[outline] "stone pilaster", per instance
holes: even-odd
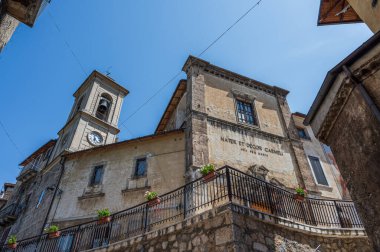
[[[206,86],[202,69],[206,63],[198,60],[193,61],[191,56],[186,63],[183,70],[187,73],[187,77],[186,122],[186,128],[185,132],[186,136],[186,168],[189,175],[193,176],[193,171],[198,168],[209,162],[208,138],[207,133],[207,116],[205,102],[205,86]]]
[[[276,91],[276,96],[280,113],[281,123],[282,121],[285,137],[288,139],[292,153],[293,162],[295,166],[295,170],[297,178],[299,185],[305,188],[310,192],[317,193],[318,191],[317,186],[314,180],[303,146],[302,142],[299,137],[297,131],[295,124],[293,120],[291,111],[286,100],[287,91],[285,94],[283,89],[275,87]]]

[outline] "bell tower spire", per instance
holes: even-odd
[[[118,128],[118,122],[122,104],[124,97],[130,92],[118,84],[108,76],[102,74],[97,71],[93,71],[80,87],[74,92],[75,101],[65,126],[58,132],[59,138],[55,147],[54,156],[56,156],[64,151],[77,151],[97,146],[114,143],[120,130]]]

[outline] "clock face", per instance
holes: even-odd
[[[93,131],[88,134],[88,139],[90,143],[94,145],[98,145],[102,144],[103,140],[103,138],[100,133]]]

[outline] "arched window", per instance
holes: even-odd
[[[104,94],[101,95],[98,106],[96,112],[96,117],[102,120],[106,121],[108,118],[112,103],[112,99],[110,95],[104,93]]]
[[[80,98],[77,103],[76,107],[76,111],[75,112],[79,111],[81,108],[83,100],[83,96],[81,97]]]

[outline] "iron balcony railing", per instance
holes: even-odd
[[[63,229],[59,238],[50,239],[47,234],[26,239],[19,241],[15,251],[69,252],[74,251],[81,251],[104,246],[156,229],[160,228],[198,214],[212,208],[226,204],[232,203],[251,208],[293,221],[315,226],[334,228],[349,228],[364,229],[352,201],[323,200],[307,198],[302,202],[296,200],[293,193],[241,172],[233,168],[225,166],[217,171],[217,176],[210,180],[198,179],[160,197],[161,203],[151,206],[145,202],[133,207],[111,215],[111,221],[107,223],[99,223],[99,221],[93,221]],[[5,243],[0,251],[11,251]]]
[[[14,221],[17,217],[20,211],[20,206],[17,204],[13,203],[7,206],[6,206],[0,210],[0,226],[9,224],[10,223]]]

